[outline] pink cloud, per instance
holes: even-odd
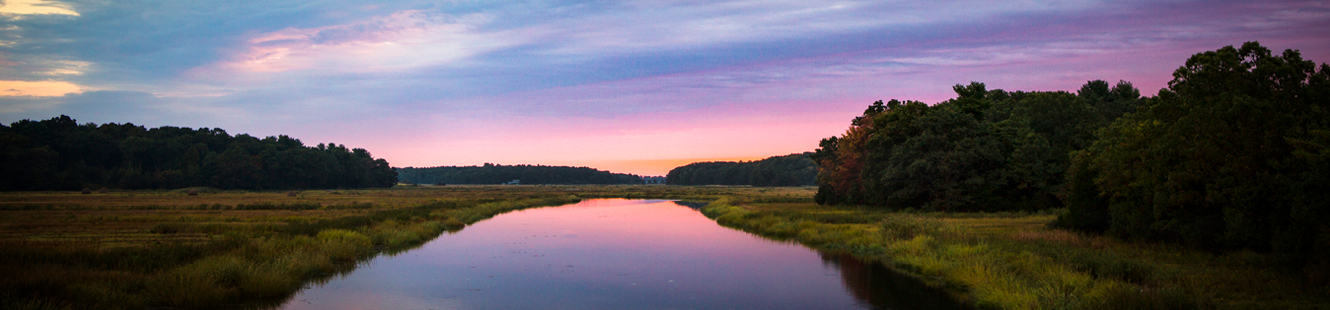
[[[768,10],[749,8],[767,3],[748,2],[636,10],[541,20],[537,26],[486,15],[453,16],[419,11],[403,11],[340,25],[289,29],[254,34],[224,64],[211,68],[236,73],[238,89],[262,88],[277,94],[293,88],[310,96],[278,98],[272,118],[308,120],[273,132],[291,134],[312,141],[336,141],[370,149],[397,166],[473,165],[482,163],[582,165],[642,174],[662,175],[672,164],[711,159],[752,159],[812,150],[819,139],[842,133],[850,120],[874,100],[903,99],[934,103],[954,97],[950,86],[979,80],[993,89],[1036,91],[1075,90],[1088,80],[1130,81],[1148,95],[1165,86],[1173,70],[1192,54],[1257,39],[1272,49],[1302,48],[1307,59],[1330,61],[1330,41],[1306,34],[1327,30],[1324,5],[1244,4],[1131,4],[1067,2],[1070,8],[1026,8],[1024,3],[999,4],[999,9],[968,3],[950,3],[959,9],[931,11],[932,3],[863,15],[845,14],[868,4],[773,3]],[[495,90],[458,95],[440,91],[389,102],[375,95],[384,90],[406,93],[432,86]],[[571,72],[568,83],[558,75],[527,76],[528,70]],[[841,52],[812,51],[826,42],[845,43]],[[701,64],[674,63],[703,57],[734,59]],[[512,47],[530,47],[488,59],[486,54]],[[855,40],[823,41],[823,36],[847,36]],[[337,97],[344,88],[360,96]],[[698,53],[698,58],[675,57],[677,53]],[[627,75],[608,70],[638,70]]]
[[[289,28],[273,32],[255,34],[240,51],[218,66],[236,71],[249,72],[317,71],[321,74],[338,74],[352,72],[369,72],[416,69],[421,67],[453,63],[485,52],[520,44],[521,36],[511,32],[482,33],[477,31],[477,26],[487,22],[488,16],[477,14],[457,16],[414,10],[408,10],[346,24],[311,28]]]

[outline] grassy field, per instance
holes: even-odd
[[[882,262],[981,308],[1024,309],[1243,309],[1330,308],[1330,289],[1303,285],[1299,277],[1276,269],[1270,257],[1252,252],[1214,254],[1166,244],[1133,243],[1045,228],[1054,214],[899,213],[862,208],[812,205],[813,188],[687,187],[665,186],[449,186],[445,187],[401,187],[392,189],[283,192],[202,191],[198,196],[188,196],[186,190],[94,193],[60,192],[0,193],[0,309],[138,309],[145,308],[258,307],[281,304],[299,289],[349,271],[370,258],[411,249],[431,239],[501,213],[519,209],[564,204],[588,198],[659,198],[713,201],[703,212],[724,225],[774,239],[797,241],[814,248]]]
[[[412,248],[442,234],[501,213],[524,208],[566,204],[586,198],[664,198],[712,200],[728,194],[780,202],[806,200],[811,194],[807,189],[777,189],[726,187],[605,186],[449,186],[445,187],[403,187],[381,190],[328,190],[293,192],[253,192],[198,189],[198,196],[188,196],[188,190],[158,191],[134,191],[81,194],[77,192],[38,192],[0,193],[0,309],[112,309],[229,307],[276,305],[307,285],[352,270],[358,263],[381,254],[390,254]]]
[[[775,203],[747,201],[735,195],[714,202],[702,211],[723,225],[775,239],[792,240],[826,251],[850,253],[860,258],[883,262],[932,286],[948,290],[962,300],[979,308],[1008,309],[1330,309],[1330,288],[1306,285],[1298,274],[1278,269],[1270,256],[1248,252],[1215,254],[1170,244],[1134,243],[1046,228],[1057,216],[1052,214],[968,213],[904,213],[852,207],[828,207],[805,203]]]

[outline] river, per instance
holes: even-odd
[[[795,243],[774,241],[720,226],[685,204],[662,200],[595,199],[564,206],[529,209],[503,214],[433,240],[419,248],[391,256],[379,256],[347,274],[298,292],[282,309],[841,309],[946,308],[954,306],[945,297],[881,266],[862,262],[847,256],[823,254]]]

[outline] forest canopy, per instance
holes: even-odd
[[[817,177],[820,188],[815,200],[825,204],[862,204],[901,209],[910,208],[946,211],[1032,210],[1063,207],[1064,173],[1069,165],[1068,152],[1085,148],[1093,139],[1094,132],[1126,113],[1132,112],[1145,101],[1129,82],[1113,84],[1097,80],[1086,83],[1077,93],[988,90],[985,84],[976,82],[953,87],[958,97],[931,106],[917,101],[878,101],[869,106],[861,116],[855,118],[843,136],[824,139],[812,157],[821,169]]]
[[[1293,49],[1277,55],[1253,41],[1236,48],[1231,46],[1194,55],[1174,72],[1172,82],[1137,112],[1123,117],[1097,133],[1096,140],[1084,149],[1071,153],[1067,200],[1070,210],[1059,222],[1067,227],[1138,239],[1175,241],[1211,249],[1248,249],[1256,251],[1272,251],[1293,262],[1307,265],[1306,275],[1320,281],[1330,280],[1330,117],[1330,66],[1305,60]]]
[[[367,150],[331,143],[308,147],[299,140],[284,135],[260,139],[246,134],[232,136],[220,128],[198,128],[162,127],[150,129],[132,124],[78,124],[72,117],[63,116],[40,121],[24,120],[0,128],[0,190],[76,190],[81,188],[168,189],[205,186],[214,188],[264,190],[385,187],[394,186],[397,176],[385,159],[374,159]]]
[[[498,165],[488,163],[482,166],[450,166],[419,168],[409,167],[397,169],[399,181],[417,184],[503,184],[516,180],[524,184],[644,184],[642,177],[630,174],[615,173],[584,167],[529,165]]]
[[[674,168],[667,174],[666,183],[672,185],[739,185],[762,186],[807,186],[816,184],[817,166],[809,157],[810,153],[802,153],[780,156],[775,156],[756,161],[740,162],[700,162]]]
[[[1330,66],[1305,60],[1293,49],[1277,55],[1253,41],[1236,48],[1228,47],[1193,55],[1173,75],[1173,80],[1153,97],[1142,97],[1130,83],[1088,82],[1076,92],[1011,92],[987,89],[981,82],[954,86],[957,97],[931,106],[917,101],[876,102],[854,119],[844,135],[823,139],[813,157],[819,166],[817,202],[825,204],[862,204],[897,209],[912,208],[945,211],[999,211],[1068,208],[1056,225],[1131,239],[1179,242],[1213,250],[1250,250],[1275,253],[1295,266],[1304,266],[1309,277],[1330,280],[1330,117]]]

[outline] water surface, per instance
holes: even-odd
[[[936,296],[916,297],[893,287],[900,279],[847,257],[825,255],[796,244],[772,241],[720,226],[697,211],[671,201],[647,200],[597,199],[571,205],[516,211],[474,224],[457,233],[443,235],[420,248],[394,256],[381,256],[345,276],[296,294],[283,308],[288,309],[853,309],[892,308],[913,304],[937,307]],[[841,274],[846,265],[852,274]]]

